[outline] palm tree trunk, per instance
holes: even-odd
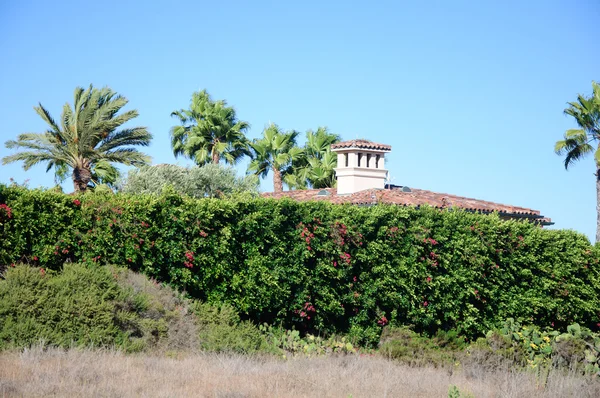
[[[91,172],[89,168],[81,167],[74,167],[72,177],[75,192],[85,192],[89,183],[92,178]]]
[[[283,185],[281,171],[275,168],[273,170],[273,174],[274,192],[282,192],[283,190]]]
[[[597,225],[596,238],[596,242],[600,242],[600,165],[597,165],[596,180],[597,202]]]
[[[212,155],[212,163],[215,164],[219,164],[220,158],[220,156],[218,152],[213,150]]]

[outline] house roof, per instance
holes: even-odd
[[[337,143],[331,145],[331,149],[334,150],[355,148],[362,149],[374,150],[391,151],[391,146],[389,145],[376,143],[368,140],[362,139],[356,139]]]
[[[459,208],[469,211],[489,214],[497,211],[501,217],[510,218],[526,218],[543,225],[552,225],[551,219],[541,215],[540,211],[527,208],[502,204],[476,199],[418,189],[392,186],[392,189],[369,189],[346,195],[338,195],[335,188],[298,190],[262,194],[263,197],[279,199],[287,197],[298,201],[323,200],[338,204],[347,203],[359,205],[370,205],[379,203],[412,206],[428,205],[438,208]]]

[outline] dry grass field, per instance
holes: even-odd
[[[456,385],[464,393],[477,397],[600,397],[600,382],[571,375],[551,374],[545,387],[539,387],[532,375],[510,371],[487,373],[474,368],[463,371],[429,368],[413,368],[378,357],[356,356],[301,358],[286,360],[264,357],[198,353],[173,357],[146,354],[128,355],[115,351],[33,349],[20,352],[5,352],[0,354],[0,397],[250,397],[447,397],[449,386]]]

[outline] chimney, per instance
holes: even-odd
[[[370,141],[362,139],[356,139],[354,140],[342,142],[331,145],[332,151],[337,153],[337,168],[335,169],[337,180],[337,194],[342,195],[347,195],[367,189],[384,189],[387,172],[384,166],[385,154],[391,152],[391,146],[383,144],[374,143]]]

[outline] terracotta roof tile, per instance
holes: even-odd
[[[551,220],[540,215],[540,211],[527,208],[502,204],[481,200],[425,190],[411,188],[410,192],[405,192],[401,189],[368,189],[348,195],[337,195],[336,188],[316,189],[287,191],[276,193],[263,193],[263,197],[279,199],[285,197],[300,201],[323,200],[338,204],[349,203],[360,205],[381,203],[408,206],[428,205],[438,208],[449,208],[454,207],[472,211],[486,213],[497,212],[501,215],[516,217],[522,216],[528,218],[534,218],[545,224],[551,223]]]
[[[391,151],[391,147],[390,145],[375,143],[371,141],[363,139],[356,139],[354,140],[347,141],[336,143],[331,145],[331,149],[357,148],[362,149],[380,150],[387,151]]]

